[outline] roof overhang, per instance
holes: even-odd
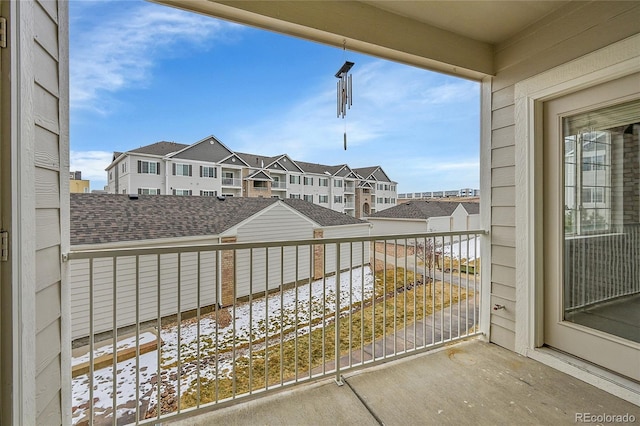
[[[159,3],[255,27],[261,28],[342,48],[346,45],[347,49],[477,81],[494,73],[493,54],[493,44],[459,34],[382,8],[392,2],[330,1],[260,1],[226,0],[220,1],[198,0],[152,0]],[[431,2],[399,2],[427,4]]]

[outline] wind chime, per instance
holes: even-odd
[[[345,119],[347,110],[352,106],[352,74],[348,73],[355,63],[346,61],[342,67],[338,71],[334,76],[340,80],[337,83],[337,117],[340,118]],[[345,128],[343,138],[345,151],[347,147],[346,120],[345,123]]]

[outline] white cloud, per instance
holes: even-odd
[[[101,14],[91,27],[73,26],[78,31],[71,34],[70,69],[70,100],[72,108],[87,109],[103,114],[108,112],[109,104],[105,104],[108,94],[136,86],[143,86],[150,77],[154,66],[159,61],[161,53],[166,55],[169,50],[165,47],[187,43],[206,49],[213,39],[219,40],[242,28],[237,25],[166,7],[147,3],[128,9],[125,1],[114,5],[108,5],[108,9],[120,11],[119,13]],[[79,8],[77,13],[96,16],[96,11],[83,2],[85,6]],[[90,3],[97,7],[104,7],[105,3]]]
[[[422,70],[379,60],[375,60],[353,68],[354,99],[352,109],[347,111],[347,120],[337,119],[336,113],[334,85],[335,79],[329,78],[326,87],[319,88],[306,97],[252,125],[245,126],[234,134],[229,142],[239,150],[269,155],[285,151],[298,160],[327,162],[325,152],[341,150],[344,127],[346,122],[349,147],[375,150],[377,155],[376,163],[386,162],[391,148],[401,148],[402,144],[413,145],[416,149],[434,134],[426,129],[435,123],[452,122],[455,129],[455,121],[468,119],[461,110],[472,110],[468,106],[470,100],[479,96],[478,84],[464,80],[458,80]],[[348,153],[342,152],[343,162],[351,163]]]
[[[106,173],[105,168],[112,162],[113,152],[99,151],[70,151],[70,171],[81,171],[83,179],[91,180],[91,189],[102,189],[106,182]]]

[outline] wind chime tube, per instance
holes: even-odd
[[[348,97],[347,95],[348,100],[349,110],[352,105],[352,74],[349,74],[348,77]]]
[[[340,80],[338,80],[337,83],[337,92],[336,90],[337,96],[337,117],[340,118],[341,112],[341,102]]]

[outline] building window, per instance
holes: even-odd
[[[313,203],[313,195],[304,195],[304,200],[309,202]]]
[[[123,189],[122,192],[122,194],[126,194],[126,189]]]
[[[339,204],[343,203],[343,197],[338,195],[335,195],[334,198],[334,203],[338,203]]]
[[[380,204],[384,203],[383,202],[383,198],[382,197],[378,197],[377,199],[377,203]]]
[[[180,176],[192,176],[192,165],[186,164],[173,163],[172,165],[173,169],[173,175]]]
[[[259,189],[267,189],[268,185],[267,186],[267,181],[253,181],[253,187]]]
[[[324,187],[328,187],[328,183],[329,179],[327,178],[319,178],[318,181],[319,186]]]
[[[334,187],[340,187],[340,189],[343,185],[343,181],[341,180],[334,180]]]
[[[301,194],[290,194],[289,198],[292,199],[299,199],[301,198],[300,195]]]
[[[121,169],[122,173],[125,173],[126,171],[126,164],[124,161],[121,165]]]
[[[160,195],[160,189],[158,188],[138,188],[138,194],[143,195]]]
[[[109,181],[112,181],[113,179],[113,174],[111,170],[109,173]]]
[[[377,189],[379,190],[383,190],[383,184],[377,184]]]
[[[141,174],[155,174],[159,175],[160,173],[160,163],[158,162],[153,162],[141,160],[138,160],[137,165],[138,163],[138,173]]]
[[[328,203],[328,195],[319,195],[319,200],[318,198],[319,203],[325,204]]]
[[[217,191],[204,190],[200,190],[200,196],[217,196]]]
[[[212,178],[216,178],[217,176],[217,172],[215,167],[204,166],[200,166],[200,177]]]
[[[391,198],[391,204],[395,204],[396,203],[396,199],[395,198]]]
[[[173,189],[173,195],[188,196],[192,195],[192,190],[182,189]]]
[[[300,176],[290,175],[290,180],[289,178],[290,184],[300,184]]]
[[[387,197],[384,198],[384,203],[387,204],[391,203],[390,202],[390,199]]]
[[[86,187],[84,189],[83,187],[83,192],[85,193],[89,193],[89,189],[90,188]]]
[[[304,177],[304,185],[309,186],[313,186],[313,177]]]

